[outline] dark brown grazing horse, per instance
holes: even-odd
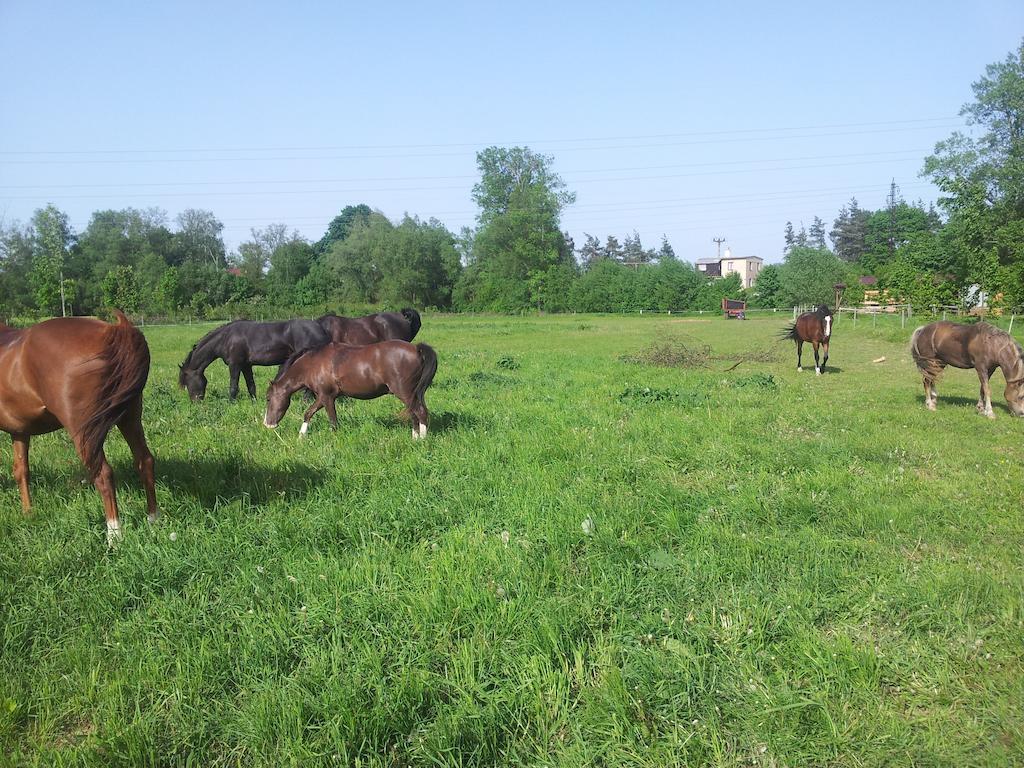
[[[300,389],[310,389],[316,398],[303,417],[300,436],[306,436],[310,419],[320,408],[325,408],[332,428],[337,429],[335,402],[340,395],[360,399],[374,399],[390,392],[402,401],[413,420],[412,434],[414,439],[426,437],[429,416],[424,400],[425,391],[430,385],[437,370],[437,355],[431,347],[423,343],[414,345],[404,341],[393,340],[362,346],[332,343],[313,351],[297,356],[283,375],[269,384],[264,426],[276,428],[289,407],[292,395]]]
[[[418,312],[411,308],[403,308],[400,313],[386,312],[352,318],[338,316],[332,313],[320,317],[317,321],[330,336],[333,342],[357,345],[365,345],[388,340],[400,340],[412,342],[421,326],[421,319]]]
[[[810,342],[813,346],[816,374],[820,375],[827,364],[829,353],[829,348],[833,317],[831,310],[825,305],[821,305],[814,311],[801,314],[794,323],[783,330],[781,338],[795,340],[797,349],[797,370],[801,371],[802,346],[804,342]],[[824,356],[819,364],[819,344],[823,347]]]
[[[260,322],[241,320],[230,322],[209,332],[195,344],[179,368],[179,387],[186,389],[191,399],[195,401],[204,399],[208,382],[204,371],[217,358],[224,360],[229,370],[229,398],[235,401],[239,390],[239,375],[244,376],[250,398],[257,398],[252,366],[282,365],[277,375],[283,372],[289,359],[295,354],[324,345],[331,340],[328,334],[316,321],[297,319],[276,322]]]
[[[967,325],[944,321],[939,321],[916,329],[911,340],[911,353],[923,379],[926,408],[936,410],[937,393],[935,383],[947,364],[964,369],[975,369],[980,379],[980,392],[976,410],[989,418],[994,418],[989,380],[997,367],[1001,369],[1006,382],[1005,397],[1010,411],[1016,416],[1024,416],[1024,350],[1009,334],[987,323]]]
[[[102,450],[108,431],[116,425],[129,445],[145,489],[150,523],[157,518],[153,458],[146,443],[142,422],[142,395],[150,367],[150,354],[146,340],[121,311],[114,310],[119,322],[112,325],[93,318],[57,318],[20,330],[0,325],[0,429],[12,435],[14,452],[13,475],[19,487],[24,513],[30,510],[28,453],[30,437],[65,428],[103,501],[107,524],[108,543],[121,535],[112,470]]]

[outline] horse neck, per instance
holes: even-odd
[[[212,337],[200,341],[192,351],[183,366],[187,370],[194,370],[202,373],[219,355],[213,343],[216,337]]]
[[[999,366],[1002,370],[1004,378],[1008,383],[1024,380],[1024,356],[1019,345],[1010,337],[1006,341],[998,357]]]
[[[287,369],[276,381],[280,386],[284,387],[290,396],[295,392],[307,386],[306,365],[306,361],[300,358]]]

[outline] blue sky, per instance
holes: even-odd
[[[816,214],[830,223],[851,195],[867,208],[882,208],[892,177],[908,200],[934,200],[936,191],[917,174],[933,145],[963,124],[957,113],[986,67],[1016,49],[1024,32],[1024,4],[1018,2],[716,4],[480,3],[61,3],[0,0],[0,221],[24,220],[49,201],[66,211],[79,232],[96,209],[159,206],[172,218],[186,207],[207,208],[223,220],[229,249],[248,237],[250,228],[281,222],[316,240],[341,208],[364,201],[396,221],[405,213],[438,218],[454,231],[474,223],[475,152],[491,144],[525,144],[554,158],[554,166],[578,197],[563,215],[563,226],[581,245],[585,231],[602,239],[636,230],[649,247],[666,235],[680,257],[691,261],[715,253],[714,237],[724,237],[734,253],[780,261],[784,223],[809,224]]]

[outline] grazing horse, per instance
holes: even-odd
[[[413,308],[403,308],[400,313],[386,312],[353,318],[341,317],[332,313],[320,317],[317,321],[330,336],[333,342],[357,345],[365,345],[388,340],[400,340],[412,342],[421,326],[420,314]]]
[[[1009,334],[987,323],[967,325],[944,321],[939,321],[917,328],[911,338],[911,353],[923,379],[926,408],[936,410],[937,393],[935,383],[947,364],[962,369],[975,369],[981,382],[977,411],[989,418],[994,418],[989,380],[997,367],[1001,369],[1006,382],[1005,397],[1010,411],[1016,416],[1024,416],[1024,350]]]
[[[113,325],[93,318],[56,318],[19,330],[0,325],[0,429],[11,434],[13,442],[13,475],[19,487],[24,513],[30,512],[28,452],[30,437],[64,428],[70,435],[77,451],[102,499],[107,523],[108,543],[121,535],[113,475],[102,448],[108,433],[116,425],[129,445],[146,493],[149,522],[157,518],[153,458],[146,443],[142,422],[142,393],[149,374],[150,354],[145,338],[119,310],[114,310],[119,322]]]
[[[239,374],[244,375],[248,393],[253,400],[257,397],[252,365],[281,365],[278,376],[285,370],[289,359],[298,353],[324,345],[330,341],[330,336],[317,322],[308,320],[292,320],[276,322],[260,322],[237,320],[214,329],[199,340],[179,367],[179,386],[186,389],[192,400],[202,400],[205,396],[207,381],[204,371],[215,359],[220,358],[228,365],[230,377],[229,397],[235,401],[239,390]]]
[[[412,435],[414,439],[426,437],[429,416],[424,400],[424,393],[433,380],[437,367],[436,351],[424,343],[414,345],[405,341],[391,340],[363,346],[332,343],[319,349],[296,356],[286,373],[271,382],[268,388],[264,426],[276,428],[290,405],[292,394],[301,389],[310,389],[317,398],[304,414],[299,436],[306,436],[310,419],[320,408],[325,408],[332,428],[337,429],[335,402],[340,395],[360,399],[374,399],[390,392],[402,401],[413,420]]]
[[[827,364],[829,353],[829,348],[833,317],[831,310],[825,305],[821,305],[814,311],[801,314],[794,323],[783,330],[781,338],[795,340],[797,350],[797,370],[802,372],[802,346],[804,342],[810,342],[813,346],[816,374],[820,375]],[[819,365],[819,345],[823,346],[824,356]]]

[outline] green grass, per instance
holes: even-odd
[[[576,316],[536,319],[426,316],[420,338],[437,348],[441,365],[427,399],[434,421],[427,441],[414,442],[394,397],[341,405],[337,434],[319,413],[305,442],[296,437],[302,408],[297,400],[276,433],[260,427],[263,403],[227,402],[227,369],[214,364],[208,401],[193,405],[175,386],[176,365],[204,328],[147,328],[154,364],[146,394],[145,427],[156,458],[161,521],[150,529],[127,448],[116,433],[107,443],[119,484],[124,541],[108,552],[99,502],[63,433],[37,438],[32,446],[34,513],[24,518],[8,471],[0,478],[0,751],[12,764],[41,765],[791,765],[1005,765],[1024,762],[1024,514],[1024,424],[1006,412],[998,373],[995,422],[977,416],[974,372],[949,371],[940,386],[939,411],[928,413],[898,319],[836,327],[829,375],[797,374],[792,344],[773,340],[786,315],[739,322],[713,318]],[[710,361],[705,369],[658,368],[622,360],[666,339],[711,348],[713,358],[777,351],[777,362]]]

